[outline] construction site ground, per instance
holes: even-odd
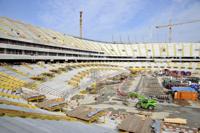
[[[162,95],[164,94],[164,90],[160,82],[160,79],[158,79],[149,75],[138,75],[136,76],[129,76],[123,84],[123,86],[122,87],[122,83],[117,83],[106,85],[101,86],[101,88],[98,88],[97,94],[79,94],[78,98],[71,101],[72,102],[77,102],[77,100],[79,105],[85,105],[96,108],[106,109],[114,114],[124,114],[122,113],[129,114],[136,114],[149,115],[151,118],[156,119],[162,119],[167,117],[174,118],[182,118],[187,119],[188,125],[192,127],[199,127],[200,125],[200,118],[199,114],[200,110],[200,106],[199,101],[193,102],[194,101],[189,101],[181,102],[184,104],[170,103],[158,103],[158,105],[155,109],[154,111],[150,111],[142,109],[137,109],[135,106],[136,102],[134,99],[126,99],[123,97],[118,95],[117,93],[117,89],[120,89],[124,91],[124,92],[135,91],[146,96],[157,95]],[[117,124],[117,118],[116,120],[112,120],[115,126],[111,123],[109,118],[105,118],[109,121],[107,126],[110,126],[109,125],[114,128]],[[123,103],[127,100],[130,104],[127,105]]]

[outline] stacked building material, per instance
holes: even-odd
[[[66,113],[67,115],[68,116],[80,119],[81,120],[85,121],[90,123],[95,121],[98,120],[99,117],[103,115],[104,115],[104,110],[97,109],[84,106],[79,106],[81,107],[78,107],[71,111],[69,111]]]
[[[143,118],[138,116],[132,115],[130,115],[118,125],[118,129],[122,131],[134,133],[150,133],[152,129],[152,127],[151,126],[153,121],[151,120],[153,119],[147,118]]]
[[[197,128],[192,128],[185,125],[175,124],[168,123],[164,123],[162,127],[162,132],[165,133],[197,133],[198,128],[197,130]]]
[[[186,119],[178,118],[164,118],[164,122],[167,123],[181,124],[187,124],[187,120]]]
[[[197,133],[198,131],[198,129],[196,128],[192,128],[186,125],[186,120],[182,119],[176,119],[178,118],[173,119],[174,118],[170,119],[165,120],[167,121],[163,120],[165,121],[159,120],[154,120],[152,126],[153,130],[151,130],[155,133]]]
[[[51,111],[60,110],[68,104],[63,100],[65,99],[61,98],[56,98],[58,99],[53,99],[44,101],[37,104],[36,106],[42,109],[45,109]]]
[[[37,101],[37,102],[42,101],[46,98],[46,96],[38,93],[24,93],[23,98],[27,100],[28,102],[32,102]]]

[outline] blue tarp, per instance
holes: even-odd
[[[198,84],[191,84],[190,87],[196,89],[197,91],[200,87],[200,85]]]
[[[178,91],[176,92],[181,91],[186,91],[191,92],[195,92],[197,91],[193,88],[189,87],[172,87],[172,90],[173,92]]]

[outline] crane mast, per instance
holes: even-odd
[[[194,20],[185,22],[175,23],[171,23],[171,19],[169,22],[170,23],[166,25],[162,25],[156,26],[154,27],[158,29],[163,28],[168,28],[169,30],[169,34],[168,32],[169,36],[168,34],[169,43],[173,42],[172,41],[172,28],[176,26],[187,24],[196,23],[196,22],[200,22],[200,19],[196,20]]]

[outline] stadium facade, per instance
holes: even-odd
[[[9,19],[10,18],[1,17],[0,20],[0,61],[30,61],[32,62],[41,61],[80,62],[86,61],[101,62],[110,62],[117,63],[123,65],[132,66],[142,68],[148,68],[155,69],[160,68],[185,69],[196,70],[200,70],[200,43],[143,43],[135,44],[115,43],[96,41],[92,40],[84,39],[63,34],[55,31],[34,26],[17,21]]]

